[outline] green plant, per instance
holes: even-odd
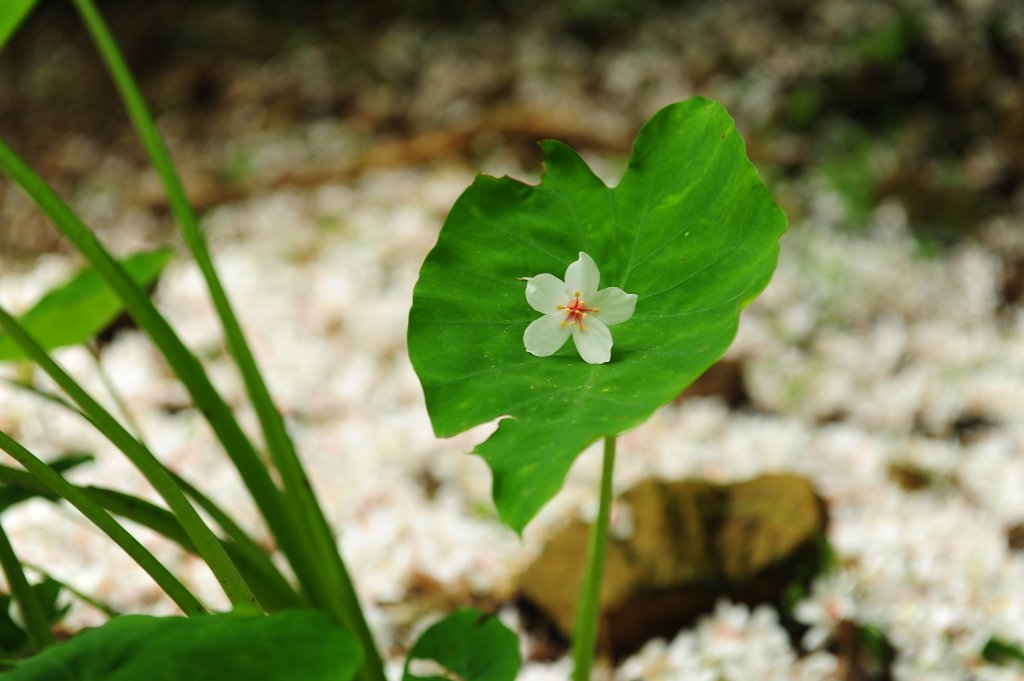
[[[422,383],[434,430],[440,436],[451,436],[479,424],[501,418],[495,433],[473,451],[484,458],[493,472],[493,496],[501,519],[519,533],[561,486],[571,464],[583,449],[601,438],[605,441],[600,508],[591,539],[574,638],[576,679],[588,679],[596,631],[617,436],[645,421],[655,410],[675,397],[725,352],[734,337],[740,311],[769,283],[786,220],[747,158],[742,139],[724,108],[710,100],[695,98],[663,108],[639,131],[624,179],[613,189],[601,182],[573,150],[557,142],[542,143],[547,171],[539,185],[529,186],[507,178],[480,177],[456,202],[420,272],[409,322],[409,355]],[[613,305],[614,341],[594,308]],[[562,297],[558,296],[561,272],[571,263]],[[570,333],[582,357],[564,341]],[[558,315],[571,331],[558,332]]]
[[[51,396],[89,420],[142,471],[168,504],[165,509],[118,492],[77,487],[7,434],[0,432],[0,446],[24,467],[30,479],[8,476],[7,483],[36,488],[32,492],[66,499],[122,546],[189,615],[204,614],[208,609],[116,520],[111,513],[141,521],[203,556],[236,610],[274,612],[287,608],[304,607],[323,611],[356,637],[360,663],[351,666],[360,679],[384,679],[383,668],[332,533],[302,469],[278,411],[274,407],[216,273],[197,220],[161,138],[111,34],[90,0],[74,3],[99,50],[126,105],[130,117],[167,192],[175,218],[207,282],[229,344],[260,418],[267,449],[283,485],[277,485],[269,469],[207,377],[201,363],[183,344],[140,285],[152,277],[167,257],[140,255],[123,263],[116,261],[85,224],[10,147],[0,141],[0,168],[43,209],[57,228],[84,256],[92,268],[56,290],[20,321],[0,307],[0,326],[6,333],[7,359],[28,357],[46,371],[68,397]],[[245,482],[298,580],[293,586],[245,532],[195,486],[169,473],[142,443],[56,363],[48,351],[59,345],[84,341],[124,307],[158,347],[216,433]],[[37,652],[51,643],[34,591],[28,588],[12,549],[4,543],[4,568],[15,599],[28,624],[30,642]],[[34,4],[25,3],[20,12],[0,14],[6,39]],[[199,507],[220,526],[221,536],[198,514]]]
[[[494,471],[494,502],[503,521],[519,533],[560,487],[571,463],[590,443],[604,439],[604,459],[599,509],[588,551],[574,642],[575,678],[588,679],[594,649],[618,434],[640,424],[723,355],[736,333],[739,313],[766,285],[774,269],[785,218],[746,157],[743,141],[724,108],[708,100],[696,98],[664,108],[640,131],[623,181],[613,189],[603,185],[574,151],[558,142],[543,142],[548,172],[538,186],[481,176],[457,201],[420,273],[409,323],[410,357],[423,385],[433,426],[442,437],[503,416],[495,434],[476,449]],[[0,168],[31,197],[90,265],[19,318],[0,307],[0,361],[32,361],[47,373],[63,394],[43,393],[27,382],[18,384],[81,414],[143,473],[164,500],[164,507],[112,489],[77,486],[62,475],[83,458],[45,463],[7,433],[0,432],[0,445],[22,468],[0,467],[0,490],[15,502],[33,496],[70,502],[133,557],[190,618],[116,617],[99,629],[54,647],[49,625],[55,615],[54,583],[32,588],[6,536],[0,530],[0,561],[24,623],[24,645],[37,655],[15,666],[11,679],[42,679],[54,667],[81,678],[126,678],[165,659],[196,658],[208,678],[249,678],[257,667],[269,679],[297,673],[284,659],[256,657],[246,650],[255,641],[296,637],[306,646],[304,678],[383,680],[383,665],[333,534],[241,330],[167,149],[113,38],[91,0],[73,0],[111,75],[169,199],[172,213],[204,278],[261,427],[262,446],[250,440],[192,352],[152,302],[146,289],[170,257],[164,250],[117,260],[64,201],[6,144],[0,140]],[[221,442],[296,578],[290,580],[243,529],[192,482],[165,469],[132,426],[108,411],[52,358],[53,348],[87,342],[123,309],[157,347]],[[477,611],[456,612],[427,631],[410,652],[405,679],[442,678],[453,673],[468,681],[512,681],[520,666],[515,638],[500,622]],[[215,614],[121,525],[119,517],[141,523],[202,557],[219,580],[234,612]],[[424,659],[437,670],[424,677],[413,662]],[[25,15],[7,20],[1,39]]]

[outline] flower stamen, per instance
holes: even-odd
[[[592,308],[586,307],[586,303],[581,298],[581,293],[577,290],[574,294],[574,300],[570,301],[568,305],[562,305],[556,306],[556,310],[565,310],[566,316],[562,324],[563,328],[565,325],[574,326],[578,324],[580,332],[586,331],[583,321],[590,313],[595,313],[599,311],[597,308]]]

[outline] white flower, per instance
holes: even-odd
[[[627,294],[621,288],[611,287],[598,291],[600,275],[594,260],[584,252],[580,252],[578,260],[568,266],[564,282],[551,274],[543,273],[529,279],[526,289],[527,300],[533,308],[545,315],[530,324],[523,335],[527,352],[539,357],[550,356],[562,347],[571,334],[578,352],[585,361],[592,364],[607,363],[610,358],[612,339],[608,326],[626,321],[633,315],[637,299],[636,294]]]

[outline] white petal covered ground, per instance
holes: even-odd
[[[819,578],[797,613],[811,628],[803,642],[812,653],[794,651],[773,609],[723,604],[672,641],[654,640],[608,675],[616,679],[831,679],[837,662],[823,647],[839,618],[873,624],[897,646],[896,679],[1021,679],[1020,669],[985,665],[979,649],[992,634],[1021,642],[1024,619],[1024,554],[1007,549],[1007,528],[1024,520],[1024,316],[1020,308],[999,310],[1000,259],[988,248],[970,241],[938,255],[922,252],[908,234],[899,209],[880,208],[866,236],[837,231],[825,202],[784,237],[780,267],[768,291],[746,311],[732,355],[743,359],[754,409],[735,413],[713,399],[668,406],[621,441],[616,486],[623,490],[646,476],[732,481],[771,471],[793,471],[809,477],[831,505],[830,537],[842,565],[839,572]],[[488,434],[487,426],[448,441],[434,438],[405,349],[405,323],[418,266],[435,238],[444,213],[473,175],[466,166],[367,174],[353,184],[278,193],[215,209],[206,220],[221,273],[332,521],[340,530],[341,545],[382,645],[398,662],[402,648],[441,610],[476,599],[497,603],[511,594],[517,575],[554,529],[571,516],[593,514],[600,463],[591,450],[574,467],[564,490],[519,540],[493,518],[486,466],[464,452]],[[168,465],[198,482],[256,531],[260,524],[233,471],[152,348],[136,333],[121,333],[104,355],[104,365],[134,411],[149,442]],[[174,608],[126,558],[71,513],[40,501],[3,516],[22,557],[120,608],[167,614]],[[0,386],[0,426],[45,457],[75,449],[97,453],[98,463],[75,474],[76,480],[144,490],[140,477],[86,425],[31,396]],[[156,299],[190,346],[206,359],[214,379],[251,429],[253,423],[195,267],[182,256],[167,269]],[[31,265],[4,269],[0,301],[20,309],[73,269],[68,260],[50,255]],[[225,604],[206,568],[143,532],[143,536],[212,603]],[[105,394],[89,355],[73,348],[59,356],[97,394]],[[907,492],[889,478],[892,464],[911,466],[933,482],[923,490]],[[567,679],[568,660],[528,663],[521,679]],[[992,424],[965,439],[952,436],[952,424],[966,414]],[[76,626],[100,621],[86,606],[76,606],[68,620]],[[410,596],[426,578],[451,596]],[[993,228],[991,241],[1013,241],[1013,230]],[[517,612],[505,605],[501,615],[516,626]]]

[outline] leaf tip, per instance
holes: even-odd
[[[605,188],[604,183],[595,175],[589,166],[573,148],[558,140],[548,139],[540,141],[538,145],[543,151],[545,172],[541,183],[550,181],[561,182],[570,178],[585,185],[595,182]]]

